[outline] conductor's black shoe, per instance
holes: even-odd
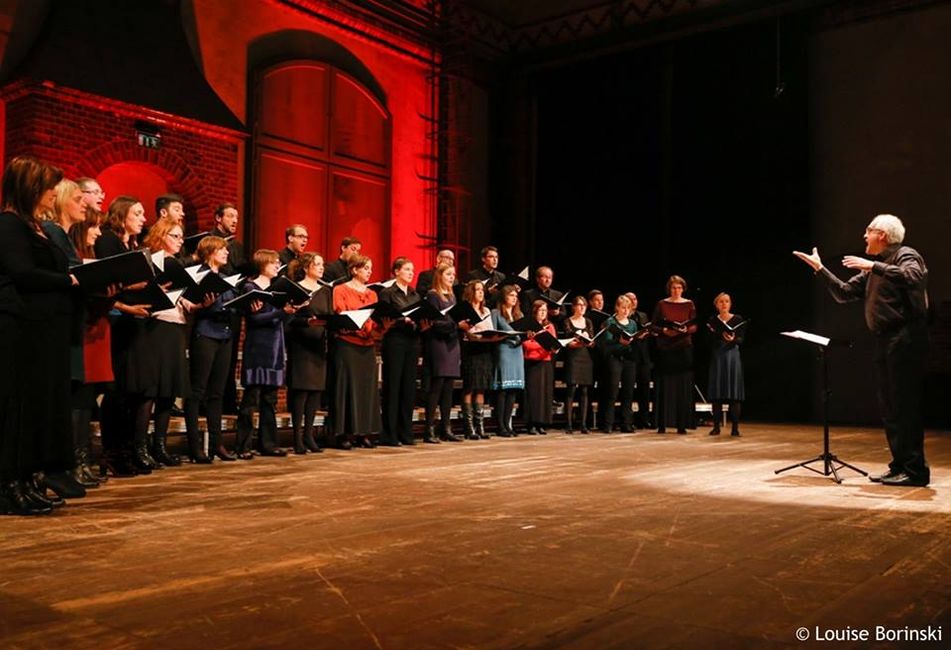
[[[904,473],[900,473],[890,478],[883,478],[881,482],[883,485],[911,487],[923,487],[928,485],[928,480],[910,476]]]
[[[895,477],[901,474],[900,472],[896,472],[889,469],[889,470],[879,475],[869,475],[868,478],[871,482],[881,483],[885,479],[890,479]]]

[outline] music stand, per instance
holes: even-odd
[[[827,477],[831,475],[836,483],[842,482],[838,475],[837,470],[844,468],[848,468],[864,476],[868,476],[868,473],[840,459],[830,452],[829,425],[829,408],[830,398],[828,360],[828,346],[847,346],[852,344],[847,342],[835,341],[827,337],[797,330],[792,332],[780,332],[785,336],[812,344],[818,349],[822,364],[823,383],[822,387],[823,409],[823,453],[811,459],[782,468],[774,471],[777,475],[783,472],[800,467],[804,468]],[[820,461],[824,464],[821,471],[809,465]]]

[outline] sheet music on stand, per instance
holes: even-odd
[[[783,332],[779,333],[784,336],[809,342],[825,347],[828,347],[832,339],[830,338],[799,330],[792,331]]]

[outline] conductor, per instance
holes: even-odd
[[[891,486],[926,486],[930,480],[930,471],[924,456],[924,433],[921,409],[925,358],[928,346],[926,289],[928,272],[922,257],[915,249],[902,245],[906,229],[898,217],[884,214],[875,217],[865,230],[866,252],[872,259],[849,255],[843,258],[843,266],[859,272],[844,283],[824,266],[815,247],[810,254],[794,251],[794,255],[809,265],[825,282],[830,293],[838,303],[865,300],[865,322],[875,336],[875,362],[879,385],[878,397],[886,435],[892,456],[888,471],[869,480]]]

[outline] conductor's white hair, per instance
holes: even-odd
[[[891,244],[902,243],[905,235],[905,228],[901,220],[896,216],[889,214],[880,214],[874,218],[868,227],[872,229],[878,229],[884,232],[888,243]]]

